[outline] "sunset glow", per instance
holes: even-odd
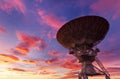
[[[0,0],[0,79],[78,79],[78,72],[81,71],[81,65],[75,57],[67,53],[70,52],[65,48],[60,45],[56,39],[56,34],[60,27],[67,22],[75,18],[86,15],[94,15],[101,16],[105,18],[109,21],[110,25],[110,28],[105,38],[97,47],[101,50],[99,54],[98,53],[98,58],[101,60],[105,67],[109,72],[111,76],[111,79],[120,79],[120,0]],[[105,79],[104,76],[96,76],[94,77],[89,77],[89,79]]]

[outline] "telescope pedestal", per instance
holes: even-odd
[[[73,55],[78,59],[81,64],[82,62],[82,68],[83,66],[81,73],[79,75],[79,79],[88,79],[88,76],[103,75],[107,76],[106,77],[106,79],[110,79],[108,72],[106,70],[102,64],[96,57],[96,56],[99,51],[99,49],[98,48],[94,49],[98,43],[99,43],[103,40],[109,29],[109,22],[104,18],[99,16],[95,16],[93,15],[91,16],[83,16],[70,21],[65,24],[58,30],[57,35],[57,39],[60,44],[66,48],[67,48],[71,51],[69,53]],[[94,62],[95,60],[99,67],[100,68],[98,68],[93,65],[92,66],[92,62]]]
[[[79,79],[88,79],[88,76],[94,76],[101,75],[105,75],[105,77],[106,79],[110,79],[108,72],[106,70],[102,64],[98,59],[97,57],[95,60],[98,65],[100,68],[100,69],[93,65],[92,62],[88,61],[82,62],[82,69],[80,73],[79,74]]]

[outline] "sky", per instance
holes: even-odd
[[[104,40],[99,44],[98,43],[98,48],[101,50],[98,55],[97,57],[101,60],[105,67],[109,72],[111,76],[111,79],[120,79],[120,35],[120,25],[120,0],[0,0],[0,79],[77,79],[77,75],[78,73],[81,69],[81,64],[77,62],[79,61],[73,56],[68,54],[69,50],[60,45],[56,39],[56,34],[60,27],[67,22],[78,17],[82,16],[91,15],[95,15],[103,17],[107,19],[110,24],[110,28]],[[104,79],[104,76],[99,76],[97,77],[90,77],[90,79]]]

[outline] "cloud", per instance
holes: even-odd
[[[3,26],[0,25],[0,33],[6,33],[6,31],[3,27]]]
[[[44,23],[45,23],[55,29],[59,29],[61,26],[61,24],[62,26],[64,22],[59,18],[61,17],[58,17],[55,15],[51,13],[52,14],[46,14],[47,12],[43,10],[39,10],[38,13],[38,14],[43,22]]]
[[[44,62],[48,64],[60,63],[61,61],[61,59],[59,58],[51,58],[53,59],[49,59]]]
[[[0,54],[0,61],[6,62],[7,63],[11,63],[19,61],[19,58],[12,55],[2,54]]]
[[[8,68],[8,70],[13,71],[25,72],[26,70],[18,68]]]
[[[31,47],[35,45],[37,43],[41,43],[43,41],[41,39],[27,34],[20,32],[16,32],[16,33],[18,40],[19,40],[23,43],[25,43],[29,46]]]
[[[25,33],[20,32],[16,32],[17,37],[20,42],[16,47],[15,49],[17,52],[18,50],[20,54],[20,52],[24,54],[22,55],[25,55],[29,52],[31,48],[34,49],[38,50],[42,50],[46,47],[46,43],[40,38],[33,36],[30,35]]]
[[[24,53],[24,54],[29,52],[29,49],[28,48],[21,45],[20,45],[16,47],[16,51],[17,50],[23,53]]]
[[[101,56],[107,57],[111,56],[115,56],[115,53],[112,53],[112,50],[108,51],[105,51],[98,53],[100,57]]]
[[[27,53],[17,50],[16,51],[16,47],[15,50],[13,47],[10,51],[13,55],[20,56],[27,56],[25,55],[29,52],[25,52]]]
[[[113,19],[115,19],[119,17],[120,17],[120,0],[97,0],[96,2],[91,5],[91,10],[92,8],[93,12],[96,12],[101,14],[105,16],[110,15],[111,15]]]
[[[98,59],[100,56],[100,60],[105,63],[106,66],[110,66],[111,63],[115,64],[113,63],[116,62],[119,60],[119,53],[118,52],[120,51],[120,47],[118,45],[117,47],[109,49],[110,50],[105,50],[99,53],[98,54]]]
[[[24,63],[29,64],[37,64],[38,62],[38,60],[23,60]]]
[[[65,18],[63,16],[59,16],[59,17],[56,15],[52,13],[48,12],[45,10],[39,10],[37,11],[39,18],[38,17],[39,23],[43,25],[43,24],[49,26],[51,30],[47,31],[46,36],[49,38],[47,39],[56,38],[56,34],[58,29],[65,23]],[[47,26],[47,28],[48,28],[48,27]]]
[[[65,58],[63,64],[62,62],[61,67],[74,70],[78,70],[82,68],[81,67],[80,64],[75,60],[77,59],[71,58]]]
[[[44,71],[40,71],[39,74],[42,75],[47,75],[54,74],[58,74],[56,72],[47,70],[42,70]]]
[[[70,71],[66,73],[65,76],[64,76],[61,78],[59,79],[76,79],[78,76],[78,72],[72,71]]]
[[[48,31],[47,34],[48,39],[55,38],[56,38],[56,31]]]
[[[49,50],[48,53],[49,55],[54,56],[60,56],[63,55],[59,52],[53,50]]]
[[[13,1],[7,0],[1,0],[0,3],[0,9],[1,9],[7,12],[10,12],[14,9],[22,13],[23,14],[27,13],[26,12],[26,8],[24,2],[23,4],[23,0],[11,0]]]
[[[108,67],[107,69],[110,73],[112,75],[119,75],[120,73],[120,67]]]
[[[58,74],[56,70],[55,69],[60,67],[53,65],[49,65],[47,66],[42,66],[37,70],[39,70],[38,74],[43,75],[54,75]]]

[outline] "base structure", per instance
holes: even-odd
[[[95,62],[98,64],[99,68],[93,65],[92,62],[88,61],[82,63],[82,69],[80,73],[79,72],[79,76],[78,79],[88,79],[88,76],[92,76],[103,75],[105,76],[105,79],[110,79],[110,75],[109,74],[102,64],[98,58],[95,58]]]
[[[88,79],[88,76],[91,76],[104,75],[106,79],[110,79],[110,75],[109,74],[103,65],[97,57],[96,57],[98,52],[100,52],[98,48],[93,48],[95,49],[92,48],[88,50],[88,48],[87,50],[85,45],[83,50],[83,48],[81,49],[78,48],[80,47],[73,48],[75,49],[70,50],[69,54],[71,54],[75,56],[79,61],[79,63],[83,64],[82,65],[82,69],[80,73],[79,74],[79,79]],[[92,64],[92,62],[96,62],[98,66],[97,67]]]

